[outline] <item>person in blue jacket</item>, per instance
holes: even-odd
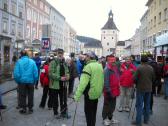
[[[28,57],[27,52],[24,50],[22,50],[21,53],[21,57],[16,63],[14,70],[14,78],[18,85],[20,98],[19,97],[21,110],[19,111],[21,114],[25,114],[26,112],[26,107],[28,107],[29,111],[28,111],[30,114],[33,113],[33,107],[34,91],[34,86],[36,82],[38,79],[38,70],[36,65],[34,61]],[[26,103],[27,99],[28,97],[28,104]]]
[[[38,69],[38,75],[41,75],[40,74],[41,60],[40,56],[39,58],[39,53],[36,53],[34,58],[33,59],[35,62]],[[38,89],[39,76],[38,77],[38,81],[37,79],[35,86],[35,89]]]

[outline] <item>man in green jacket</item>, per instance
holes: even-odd
[[[84,94],[84,108],[87,124],[87,126],[95,126],[96,122],[96,118],[97,108],[98,100],[100,97],[102,93],[104,81],[104,77],[102,65],[100,64],[95,60],[96,56],[93,52],[90,52],[86,54],[86,59],[85,59],[87,63],[83,70],[80,80],[80,83],[78,87],[74,97],[75,101],[79,101],[82,94]]]
[[[59,97],[60,103],[60,107],[61,117],[65,117],[68,118],[67,105],[67,85],[69,78],[69,72],[68,67],[63,56],[64,52],[63,49],[58,49],[57,52],[57,58],[54,59],[50,64],[49,68],[49,72],[50,82],[49,87],[51,91],[50,96],[51,94],[53,108],[54,114],[57,117],[59,117],[58,108],[59,107],[58,103],[58,95]]]

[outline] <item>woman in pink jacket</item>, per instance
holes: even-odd
[[[134,84],[134,80],[133,76],[136,71],[136,69],[135,65],[132,64],[131,59],[130,57],[127,57],[124,63],[122,63],[120,70],[121,71],[120,82],[121,95],[120,100],[120,106],[118,110],[120,112],[124,111],[123,110],[127,112],[129,112],[130,111],[129,104],[131,90]]]

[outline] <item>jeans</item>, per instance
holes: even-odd
[[[132,88],[124,87],[121,86],[121,94],[120,98],[121,96],[120,103],[120,107],[125,108],[125,107],[129,107],[130,96],[131,94],[130,95],[131,91]]]
[[[164,81],[165,91],[165,96],[168,96],[168,77],[166,77],[165,79],[164,77]]]
[[[136,116],[136,121],[137,125],[141,125],[142,121],[141,123],[142,120],[143,110],[143,108],[145,108],[144,111],[144,122],[148,122],[149,120],[150,106],[150,102],[151,92],[145,92],[137,91],[136,94],[136,113],[137,111]]]
[[[0,90],[0,105],[2,105],[2,95]]]

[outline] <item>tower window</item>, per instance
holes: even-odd
[[[103,38],[106,39],[106,37]]]
[[[112,38],[113,40],[113,37]]]
[[[106,44],[109,45],[109,43]]]

